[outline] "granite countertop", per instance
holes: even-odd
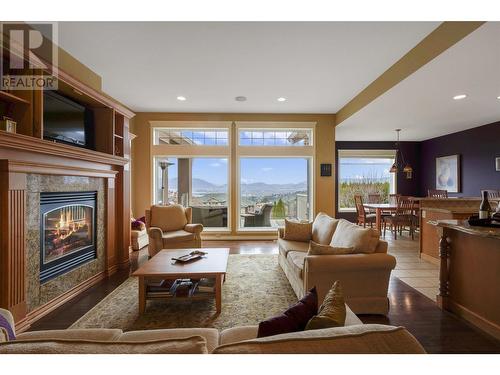
[[[429,224],[435,225],[440,227],[453,229],[469,234],[478,236],[499,239],[500,241],[500,228],[486,227],[474,226],[470,226],[466,220],[437,220],[435,221],[429,221]]]

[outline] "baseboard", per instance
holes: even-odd
[[[436,258],[426,254],[422,253],[420,253],[420,258],[431,263],[439,266],[440,264],[440,259]]]
[[[447,304],[447,308],[454,313],[462,318],[466,320],[478,328],[499,340],[500,340],[500,326],[495,323],[488,320],[482,317],[458,303],[448,298]]]
[[[20,332],[27,330],[30,326],[32,324],[41,318],[45,316],[68,301],[105,278],[107,273],[101,272],[77,285],[64,293],[45,304],[35,309],[27,314],[26,318],[16,323],[16,329]]]

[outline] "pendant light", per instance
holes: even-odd
[[[400,133],[401,129],[395,129],[397,136],[397,140],[395,144],[396,148],[395,160],[393,164],[390,169],[390,173],[398,173],[401,167],[403,172],[406,176],[407,180],[412,178],[413,169],[410,164],[405,161],[404,155],[400,147]]]

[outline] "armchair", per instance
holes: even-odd
[[[149,252],[150,258],[163,249],[192,248],[201,248],[201,233],[203,230],[203,224],[192,224],[192,209],[189,207],[185,208],[177,203],[172,205],[162,206],[153,205],[150,210],[146,210],[146,226],[149,237]]]

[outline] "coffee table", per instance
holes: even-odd
[[[190,279],[211,278],[215,279],[214,292],[212,298],[215,298],[217,314],[221,312],[222,298],[222,284],[226,274],[229,252],[228,248],[200,248],[196,249],[172,249],[162,250],[149,260],[131,275],[139,277],[139,313],[142,314],[145,312],[147,296],[147,279],[165,279],[169,280],[182,279]],[[204,258],[186,263],[176,262],[171,259],[190,253],[195,250],[200,250],[207,253]]]

